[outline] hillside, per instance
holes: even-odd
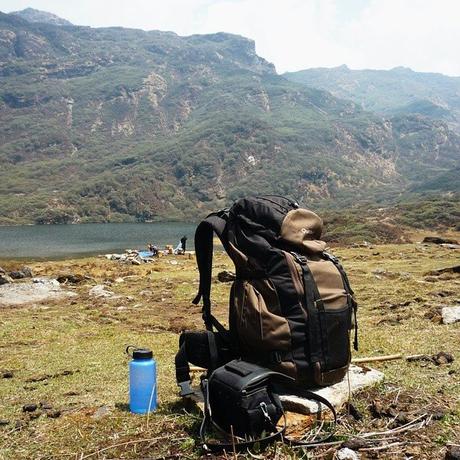
[[[292,81],[329,91],[337,97],[348,99],[360,104],[364,109],[377,112],[387,116],[405,114],[417,114],[446,121],[454,128],[460,131],[460,77],[450,77],[443,74],[415,72],[408,68],[399,67],[389,70],[353,70],[343,65],[335,68],[315,68],[284,74],[286,78]]]
[[[371,196],[397,196],[409,187],[415,187],[429,175],[444,175],[459,165],[460,138],[444,120],[435,120],[415,114],[400,114],[391,120],[364,110],[357,103],[339,98],[326,91],[305,86],[277,75],[273,65],[256,55],[254,43],[246,38],[223,33],[182,37],[170,32],[145,31],[117,28],[94,28],[26,21],[17,14],[0,14],[0,223],[63,223],[97,221],[195,219],[245,193],[270,193],[289,194],[306,204],[323,205],[364,202]]]

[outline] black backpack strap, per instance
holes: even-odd
[[[323,356],[327,354],[327,345],[326,336],[321,332],[325,329],[321,323],[321,316],[318,311],[324,311],[324,305],[319,292],[317,285],[309,268],[305,257],[296,253],[292,252],[292,254],[301,266],[302,271],[306,306],[308,317],[310,362],[315,363],[320,363],[322,369],[325,365]]]
[[[175,357],[175,361],[176,379],[177,383],[180,388],[180,396],[185,397],[195,393],[191,386],[190,369],[186,349],[186,345],[185,340],[181,340],[180,347],[178,352]]]
[[[191,386],[191,382],[189,361],[194,361],[194,351],[196,354],[196,345],[193,349],[193,345],[187,344],[187,333],[182,333],[179,339],[179,350],[175,357],[176,382],[180,388],[180,396],[185,397],[195,393]],[[215,332],[207,331],[202,333],[206,335],[206,348],[209,353],[209,363],[206,367],[208,372],[211,372],[217,368],[220,362],[219,349],[216,341]]]
[[[211,313],[211,303],[210,298],[213,252],[213,236],[214,232],[218,236],[225,248],[226,242],[224,237],[226,224],[228,215],[228,210],[224,210],[208,215],[198,226],[195,233],[195,248],[197,263],[200,275],[199,290],[197,295],[192,302],[197,305],[203,299],[203,310],[202,308],[203,319],[207,330],[212,331],[214,326],[220,332],[226,332],[225,328],[218,321]]]
[[[354,320],[354,349],[358,352],[358,332],[357,311],[358,305],[356,301],[354,296],[354,292],[351,287],[348,277],[340,262],[338,258],[327,252],[323,252],[324,258],[332,262],[335,266],[339,272],[342,278],[343,284],[348,297],[349,303],[353,310]]]
[[[307,390],[296,390],[295,395],[303,397],[303,398],[319,402],[328,408],[331,412],[333,416],[333,429],[323,437],[312,441],[300,441],[294,440],[290,438],[284,437],[285,442],[292,446],[314,447],[315,445],[323,443],[327,441],[334,435],[336,427],[337,421],[337,414],[335,409],[331,402],[325,398],[311,391]]]

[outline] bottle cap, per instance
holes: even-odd
[[[133,351],[133,359],[146,360],[151,359],[153,358],[153,354],[152,351],[146,348],[138,348]]]

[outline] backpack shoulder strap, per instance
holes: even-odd
[[[198,293],[192,302],[197,305],[202,298],[203,304],[202,315],[207,330],[212,331],[213,326],[220,332],[225,332],[225,329],[211,313],[211,303],[210,298],[213,252],[213,234],[216,233],[226,250],[227,249],[226,230],[226,226],[229,213],[227,208],[218,212],[208,215],[198,226],[195,233],[195,250],[197,263],[200,275],[199,289]]]

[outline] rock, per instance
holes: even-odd
[[[57,280],[45,278],[33,278],[32,281],[17,283],[13,283],[5,285],[0,289],[0,306],[12,306],[19,305],[51,299],[57,299],[74,296],[78,296],[76,293],[62,290]]]
[[[370,387],[380,382],[385,378],[382,372],[372,369],[359,367],[355,365],[351,365],[349,371],[351,394],[355,393],[364,388]],[[309,414],[316,413],[320,410],[327,409],[319,403],[314,401],[308,400],[299,396],[286,393],[280,395],[280,399],[285,409],[290,410],[308,415]],[[348,378],[346,376],[342,381],[332,386],[313,390],[313,392],[328,399],[337,410],[345,404],[349,398]]]
[[[0,274],[0,285],[12,283],[13,281],[13,280],[9,275],[5,274]]]
[[[0,373],[0,377],[5,379],[9,379],[14,377],[14,375],[12,371],[5,370],[1,370]]]
[[[372,271],[372,273],[378,279],[386,278],[391,279],[410,279],[411,277],[410,273],[404,272],[392,272],[387,270],[383,268],[379,268]]]
[[[1,267],[0,268],[0,274],[5,274],[6,273],[4,269]]]
[[[439,245],[448,249],[460,249],[460,244],[452,244],[443,243]]]
[[[91,279],[90,277],[79,274],[64,274],[57,277],[57,281],[61,284],[79,284],[83,282]]]
[[[32,278],[33,275],[31,270],[30,267],[25,266],[20,268],[20,269],[15,271],[11,271],[9,274],[12,279],[17,279]]]
[[[428,236],[423,239],[422,244],[424,243],[435,244],[452,244],[459,245],[458,241],[451,239],[442,238],[437,236]]]
[[[27,278],[31,278],[33,277],[33,273],[30,267],[26,266],[24,266],[20,268],[20,270]]]
[[[131,261],[132,265],[141,265],[142,263],[142,261],[136,258],[137,259],[132,259]]]
[[[50,410],[52,409],[52,405],[49,402],[43,401],[41,402],[40,403],[40,408],[44,410]]]
[[[107,288],[103,285],[96,285],[89,290],[89,295],[93,297],[100,298],[111,298],[115,299],[117,298],[121,298],[121,296],[117,295],[113,292],[106,289]]]
[[[333,459],[336,460],[358,460],[361,458],[359,454],[353,450],[350,449],[346,447],[342,448],[335,452]]]
[[[9,420],[5,419],[0,419],[0,426],[5,426],[9,424],[10,422]]]
[[[440,352],[432,356],[432,358],[433,362],[437,365],[448,364],[452,363],[454,360],[454,358],[452,354],[444,352]]]
[[[48,412],[47,415],[48,418],[57,418],[61,416],[61,411],[59,410],[52,410]]]
[[[353,438],[351,439],[346,441],[340,446],[343,448],[348,448],[352,450],[358,450],[364,448],[369,447],[369,444],[373,442],[362,438]]]
[[[98,408],[92,416],[92,418],[97,419],[101,418],[110,414],[111,412],[111,408],[108,406],[102,406]]]
[[[217,277],[220,282],[231,282],[235,280],[236,278],[236,274],[230,271],[225,270],[218,273]]]
[[[435,276],[440,275],[446,273],[460,273],[460,265],[450,267],[442,268],[430,271],[424,274],[427,275],[433,275]]]
[[[23,412],[33,412],[37,410],[37,404],[31,403],[32,404],[27,404],[22,407]]]
[[[449,445],[447,448],[447,450],[445,456],[445,460],[460,460],[460,446],[456,445]]]
[[[441,311],[442,319],[443,324],[452,324],[460,321],[460,306],[455,306],[451,307],[443,307]]]

